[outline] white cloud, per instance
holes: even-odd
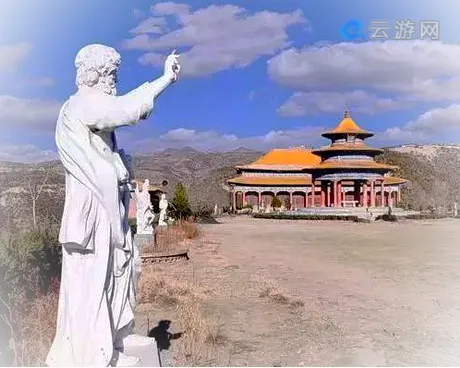
[[[198,150],[205,151],[227,151],[242,147],[253,149],[265,150],[276,147],[280,148],[299,145],[312,145],[322,141],[320,134],[326,129],[319,127],[306,126],[300,128],[289,130],[272,130],[265,134],[252,136],[242,137],[232,134],[220,134],[214,131],[197,131],[193,129],[180,128],[171,130],[157,138],[134,141],[130,139],[125,140],[123,136],[119,138],[121,146],[126,145],[130,149],[135,151],[146,152],[152,151],[152,147],[156,150],[162,150],[168,148],[178,148],[191,147]]]
[[[404,129],[410,132],[419,133],[428,136],[455,132],[460,133],[460,104],[453,104],[445,108],[440,108],[432,109],[422,114],[414,121],[407,123]]]
[[[19,98],[7,95],[0,95],[0,130],[13,130],[19,128],[28,128],[35,131],[49,131],[54,129],[57,119],[59,111],[61,107],[61,103],[53,101]]]
[[[19,66],[23,59],[28,56],[32,49],[32,46],[29,44],[24,42],[22,43],[7,45],[0,45],[0,73],[7,72],[11,72],[16,70]]]
[[[176,3],[171,1],[169,2],[161,2],[153,5],[151,9],[154,14],[161,15],[170,15],[183,16],[188,14],[189,12],[189,5],[180,3]]]
[[[287,29],[291,26],[298,24],[306,24],[306,20],[300,10],[289,13],[281,13],[269,11],[250,13],[245,9],[234,5],[211,5],[192,12],[188,5],[171,2],[156,3],[152,8],[153,16],[144,21],[134,29],[137,36],[124,41],[124,48],[148,51],[138,60],[143,64],[158,66],[164,61],[164,53],[168,53],[173,49],[178,48],[187,49],[180,54],[183,75],[196,76],[209,75],[230,68],[244,67],[250,64],[262,56],[271,56],[290,45]],[[156,23],[164,24],[164,19],[172,17],[176,25],[175,30],[167,31]],[[162,35],[150,35],[146,33],[158,33],[164,31]]]
[[[396,41],[330,44],[310,47],[300,50],[292,48],[282,52],[268,61],[268,74],[276,81],[286,86],[305,91],[313,91],[331,90],[336,91],[361,89],[398,94],[410,100],[417,101],[431,101],[460,100],[460,62],[460,45],[446,44],[440,42],[418,41]]]
[[[148,18],[144,20],[138,25],[134,28],[130,30],[130,33],[135,34],[161,34],[164,32],[166,25],[166,20],[163,18],[158,17],[156,18]]]
[[[407,123],[400,127],[391,127],[376,137],[380,141],[389,141],[401,143],[411,143],[442,142],[457,143],[460,139],[460,104],[453,104],[444,108],[435,108],[427,111],[414,120]]]
[[[31,144],[20,144],[16,145],[10,144],[0,144],[0,161],[20,162],[25,163],[33,163],[58,159],[58,155],[55,151],[42,149]]]
[[[390,98],[382,98],[362,90],[355,90],[355,91],[339,93],[340,92],[306,92],[298,91],[293,94],[283,105],[278,108],[278,113],[282,116],[288,116],[295,117],[307,115],[316,115],[342,112],[348,103],[352,111],[368,115],[372,115],[388,111],[400,110],[406,108],[411,105],[406,101]]]

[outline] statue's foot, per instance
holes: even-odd
[[[119,367],[131,367],[135,366],[140,362],[140,358],[138,357],[126,355],[125,354],[121,352],[117,352],[115,358],[114,358],[112,366]]]

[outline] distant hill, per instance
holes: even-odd
[[[236,175],[234,166],[249,163],[257,159],[263,153],[244,149],[239,149],[231,152],[221,153],[209,153],[199,152],[189,147],[181,149],[168,149],[164,151],[147,154],[134,155],[134,172],[137,179],[143,180],[148,178],[152,184],[160,183],[164,180],[168,181],[167,191],[170,199],[173,195],[175,186],[179,181],[183,182],[187,188],[192,205],[196,208],[202,205],[213,207],[216,203],[220,206],[228,206],[230,197],[225,188],[226,179]],[[31,223],[31,201],[29,184],[41,185],[47,174],[48,176],[44,189],[37,202],[37,213],[44,217],[61,217],[65,191],[64,184],[64,169],[59,161],[38,164],[27,164],[0,162],[0,218],[17,222]],[[1,221],[4,225],[8,221]]]
[[[148,178],[152,184],[160,183],[164,180],[170,182],[166,188],[170,199],[173,194],[175,185],[180,181],[186,185],[193,206],[207,205],[213,207],[216,203],[221,207],[229,204],[230,195],[226,190],[226,180],[235,175],[235,166],[249,163],[255,160],[264,153],[241,147],[232,152],[220,153],[203,153],[188,147],[183,149],[170,149],[149,154],[134,155],[134,171],[137,179],[142,180]],[[404,191],[403,198],[406,204],[416,209],[433,205],[452,205],[454,200],[460,201],[460,146],[450,145],[406,145],[384,149],[384,153],[377,158],[378,161],[400,166],[396,175],[408,179],[411,183]],[[37,202],[37,213],[44,218],[61,216],[64,197],[64,171],[59,161],[38,164],[25,164],[0,162],[0,218],[31,224],[31,202],[29,185],[40,185],[48,171],[48,179]]]
[[[378,156],[378,161],[399,166],[399,170],[394,175],[410,180],[410,184],[403,192],[403,198],[406,204],[417,210],[421,207],[435,206],[438,205],[444,206],[448,206],[452,205],[454,201],[460,202],[460,145],[442,145],[429,144],[425,145],[405,145],[386,149],[383,155]]]

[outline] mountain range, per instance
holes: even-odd
[[[142,180],[148,178],[153,185],[161,185],[162,181],[167,180],[168,184],[165,188],[169,198],[173,197],[175,185],[180,181],[186,186],[192,206],[196,209],[202,206],[228,206],[230,197],[225,180],[236,175],[235,166],[252,162],[264,153],[243,148],[228,152],[199,152],[189,147],[179,149],[170,149],[149,154],[134,154],[134,172],[137,179]],[[460,200],[460,145],[448,145],[429,144],[425,145],[405,145],[386,148],[383,154],[377,157],[377,161],[399,166],[395,175],[410,180],[403,193],[403,199],[406,206],[416,209],[432,206],[448,206]],[[33,197],[36,197],[36,214],[42,221],[47,218],[60,218],[64,199],[64,171],[59,161],[52,161],[35,164],[0,162],[0,218],[23,224],[31,223]],[[4,224],[9,221],[0,221]]]

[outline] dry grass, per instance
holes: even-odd
[[[266,276],[260,278],[260,276],[256,278],[261,290],[259,294],[259,298],[266,298],[272,302],[278,304],[287,305],[295,309],[300,308],[304,306],[304,302],[300,300],[288,295],[288,293],[281,288],[272,280]]]
[[[145,266],[140,277],[138,300],[142,303],[141,310],[169,310],[172,314],[171,318],[176,322],[176,326],[183,332],[182,336],[174,342],[173,361],[175,366],[208,366],[215,362],[218,349],[225,343],[226,339],[221,330],[221,324],[218,318],[212,313],[206,311],[204,307],[209,296],[209,291],[199,286],[194,279],[185,277],[185,266],[168,265],[166,270],[158,266]]]
[[[44,366],[46,358],[54,337],[56,328],[56,320],[59,294],[56,290],[47,294],[38,296],[33,302],[21,302],[15,301],[15,306],[8,304],[7,308],[8,313],[5,317],[5,321],[9,324],[12,335],[10,342],[10,346],[12,349],[14,366]]]
[[[163,227],[159,226],[155,229],[156,235],[156,241],[157,243],[155,247],[151,246],[143,246],[143,253],[155,252],[162,252],[174,250],[178,248],[181,248],[186,241],[194,239],[198,237],[199,233],[198,228],[196,223],[184,221],[179,222],[179,223]]]
[[[215,360],[216,350],[218,346],[225,343],[226,339],[221,330],[221,324],[216,317],[207,315],[203,312],[201,301],[195,298],[190,298],[177,306],[177,315],[178,321],[185,333],[179,343],[175,361],[176,365],[181,366],[208,366]]]
[[[154,268],[146,266],[143,270],[139,281],[138,304],[149,303],[155,303],[162,307],[173,307],[178,305],[182,301],[192,298],[199,298],[201,295],[200,291],[193,287],[193,285],[186,281],[180,281],[174,278],[168,279],[157,275]]]

